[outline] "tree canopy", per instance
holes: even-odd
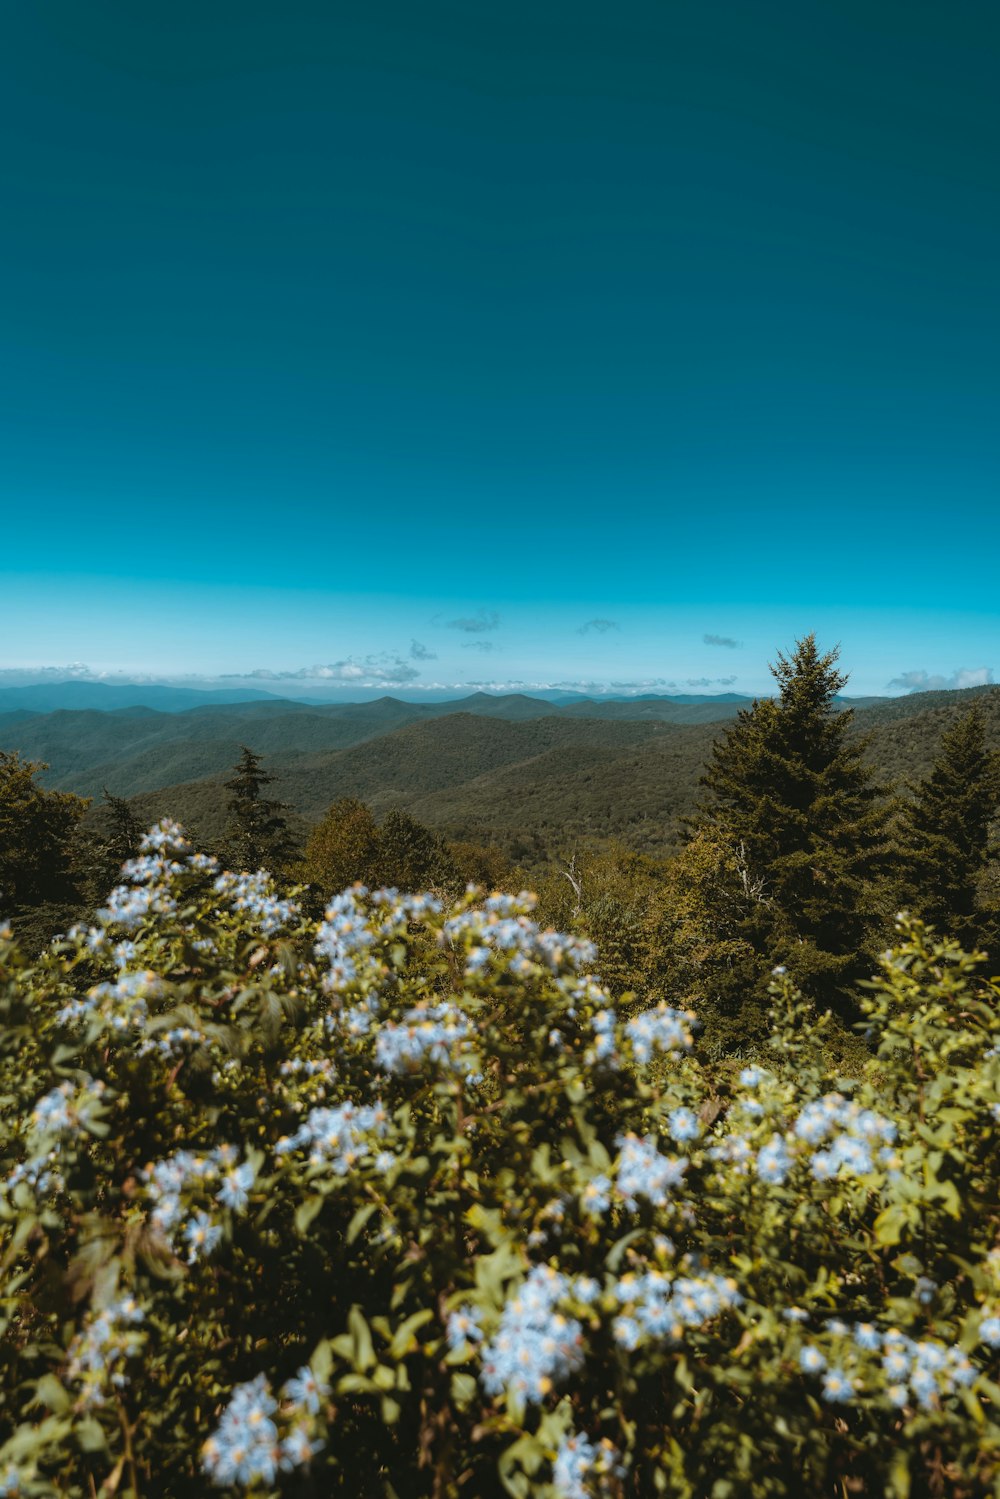
[[[17,752],[0,752],[0,910],[7,911],[65,897],[72,882],[71,865],[71,838],[89,803],[73,793],[46,790],[35,778],[48,767],[43,763],[22,760]]]

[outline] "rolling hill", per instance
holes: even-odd
[[[494,696],[478,693],[454,702],[408,703],[388,696],[368,703],[316,705],[279,700],[204,706],[170,713],[143,706],[106,712],[95,709],[61,710],[49,714],[11,713],[0,719],[0,745],[51,767],[43,779],[52,787],[97,797],[105,786],[115,795],[130,796],[160,787],[222,774],[235,762],[241,742],[282,764],[379,738],[408,726],[463,714],[488,721],[522,723],[561,719],[572,722],[686,724],[732,717],[744,700],[688,704],[662,699],[593,703],[586,701],[559,706],[523,695]]]
[[[144,822],[169,813],[188,823],[193,834],[210,841],[224,828],[226,793],[222,786],[244,742],[260,753],[277,778],[273,791],[295,810],[300,834],[339,796],[356,796],[370,803],[378,815],[397,805],[452,836],[496,840],[509,847],[526,838],[550,848],[592,837],[618,837],[648,852],[665,852],[681,837],[680,819],[693,806],[703,765],[724,722],[744,705],[741,699],[682,703],[656,698],[559,704],[526,697],[478,694],[458,702],[410,703],[387,697],[369,703],[318,705],[265,699],[237,704],[210,704],[168,713],[142,706],[106,712],[91,709],[39,714],[20,709],[0,717],[0,745],[49,762],[46,784],[99,798],[105,785],[115,794],[132,797]],[[927,773],[944,729],[973,700],[981,701],[994,743],[1000,745],[1000,688],[981,688],[872,701],[856,709],[856,732],[871,734],[869,754],[885,780],[901,781]]]

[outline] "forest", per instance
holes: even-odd
[[[792,963],[797,981],[850,1027],[852,990],[891,935],[894,912],[909,908],[962,942],[978,944],[1000,969],[1000,874],[993,834],[999,799],[1000,687],[851,702],[842,695],[848,678],[809,636],[776,666],[777,699],[569,703],[477,695],[460,703],[410,704],[391,699],[324,709],[277,700],[202,707],[171,713],[123,709],[8,714],[8,749],[0,759],[0,890],[23,943],[38,946],[101,903],[148,826],[165,816],[179,822],[198,849],[237,869],[265,868],[286,887],[304,886],[306,906],[319,916],[329,895],[354,883],[459,895],[469,883],[513,894],[529,886],[539,897],[539,921],[597,941],[604,979],[615,996],[664,988],[699,1006],[705,1046],[735,1053],[760,1041],[767,976],[776,962]],[[217,773],[161,787],[156,781],[209,768]]]
[[[0,1046],[0,1231],[3,1245],[4,1403],[18,1418],[0,1444],[0,1494],[169,1496],[229,1489],[269,1495],[512,1496],[949,1496],[1000,1495],[1000,848],[1000,689],[850,704],[838,658],[807,635],[774,662],[774,696],[667,709],[494,700],[430,714],[390,700],[327,713],[263,701],[171,711],[15,710],[0,719]]]

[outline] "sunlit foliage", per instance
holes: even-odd
[[[600,958],[588,942],[537,926],[530,897],[468,895],[457,901],[356,888],[336,896],[317,925],[263,875],[228,874],[167,825],[155,829],[98,915],[30,968],[8,940],[2,948],[2,1400],[11,1431],[0,1450],[2,1493],[190,1495],[221,1489],[407,1496],[749,1495],[966,1495],[992,1492],[1000,1474],[1000,1123],[1000,994],[976,980],[974,960],[905,919],[864,1006],[873,1055],[863,1076],[849,1081],[826,1070],[822,1020],[778,973],[768,1059],[723,1082],[698,1064],[695,1019],[667,990],[620,1015],[599,980]]]

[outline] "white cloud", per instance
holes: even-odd
[[[139,684],[148,685],[162,683],[168,680],[164,674],[118,670],[105,670],[93,669],[83,663],[72,663],[65,666],[13,667],[0,668],[0,686],[23,686],[49,684],[58,682],[75,681],[128,685]],[[204,680],[196,676],[186,676],[183,680]],[[168,679],[177,680],[174,676]]]
[[[370,655],[360,659],[348,658],[338,662],[283,670],[259,668],[249,672],[224,674],[223,680],[247,680],[276,682],[295,681],[354,685],[359,687],[407,685],[419,677],[419,672],[398,656]]]
[[[586,622],[578,628],[576,634],[585,635],[594,632],[602,634],[620,630],[620,626],[616,621],[605,618],[595,618]]]
[[[902,673],[888,682],[887,689],[899,688],[909,693],[930,691],[951,690],[990,685],[994,684],[994,675],[991,667],[971,668],[959,668],[949,676],[928,673],[924,670],[911,670]]]
[[[709,633],[705,633],[702,638],[704,644],[715,647],[720,647],[728,649],[739,649],[742,643],[734,638],[718,634]]]

